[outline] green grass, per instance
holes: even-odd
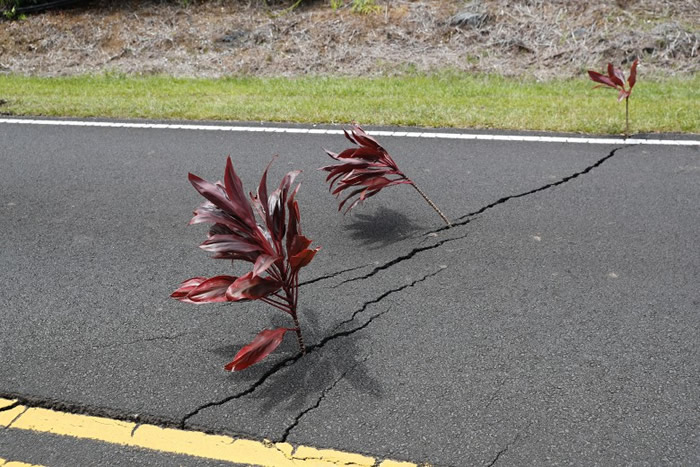
[[[620,135],[624,130],[624,103],[617,103],[615,91],[608,89],[592,89],[593,83],[586,79],[540,82],[452,72],[437,74],[373,78],[327,77],[275,78],[237,77],[221,79],[185,79],[160,76],[133,76],[114,74],[53,78],[0,75],[0,112],[7,115],[256,121],[314,123],[348,123],[354,121],[362,124],[556,131]],[[700,133],[700,78],[696,76],[647,80],[641,76],[630,100],[631,133],[664,132]]]

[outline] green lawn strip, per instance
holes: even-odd
[[[219,79],[190,79],[161,76],[136,76],[112,74],[51,78],[0,74],[0,113],[7,115],[253,121],[315,123],[346,123],[355,121],[361,124],[555,131],[606,134],[620,134],[624,129],[624,103],[617,103],[615,90],[593,88],[593,83],[585,78],[540,82],[485,75],[450,73],[373,78],[329,77],[270,78],[238,77]],[[696,76],[647,80],[641,75],[630,100],[631,132],[636,133],[661,132],[700,133],[700,78]]]

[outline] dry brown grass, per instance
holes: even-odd
[[[30,16],[24,21],[0,22],[0,72],[53,76],[112,71],[131,73],[163,73],[179,76],[215,77],[236,74],[296,76],[310,74],[374,75],[449,69],[501,74],[509,76],[533,75],[539,78],[580,76],[587,67],[601,68],[606,62],[624,63],[640,56],[645,74],[696,73],[699,64],[700,16],[697,0],[622,0],[595,3],[575,0],[484,0],[469,3],[444,0],[377,0],[381,13],[360,16],[345,8],[333,11],[325,1],[310,2],[286,14],[279,14],[284,5],[265,7],[259,2],[221,1],[191,2],[187,7],[176,1],[97,1],[87,7]],[[450,20],[456,13],[467,10],[483,13],[486,19],[481,25],[452,26]]]

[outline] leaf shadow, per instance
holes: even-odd
[[[304,337],[310,349],[308,353],[276,371],[266,381],[247,397],[260,401],[259,412],[267,414],[283,405],[282,411],[288,413],[299,413],[314,405],[322,395],[341,380],[346,381],[354,389],[380,399],[384,395],[380,382],[369,373],[366,364],[369,354],[362,342],[364,338],[360,333],[352,334],[332,339],[322,346],[316,346],[326,335],[319,332],[319,325],[316,312],[310,309],[303,309],[301,314],[305,318]],[[239,373],[235,373],[237,385],[244,381],[253,384],[258,381],[275,365],[272,355],[278,354],[277,362],[292,358],[298,355],[298,346],[294,337],[289,335],[271,356],[259,363]],[[246,342],[235,345],[228,345],[211,350],[213,352],[231,358]],[[281,320],[271,319],[271,325],[275,327],[282,325]]]
[[[395,242],[411,236],[416,232],[426,230],[426,226],[416,223],[404,214],[386,207],[380,206],[371,213],[363,213],[353,212],[352,222],[346,225],[345,228],[353,240],[357,240],[370,249],[379,249],[387,246]]]

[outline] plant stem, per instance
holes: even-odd
[[[292,315],[293,319],[296,329],[295,331],[297,336],[297,339],[302,355],[306,355],[306,350],[299,322],[296,313],[296,309],[295,311]]]
[[[626,105],[626,123],[625,138],[629,137],[629,97],[628,95],[625,99]]]
[[[411,181],[411,184],[425,200],[439,215],[448,227],[453,227],[451,223],[447,218],[435,204],[415,183],[416,182]]]

